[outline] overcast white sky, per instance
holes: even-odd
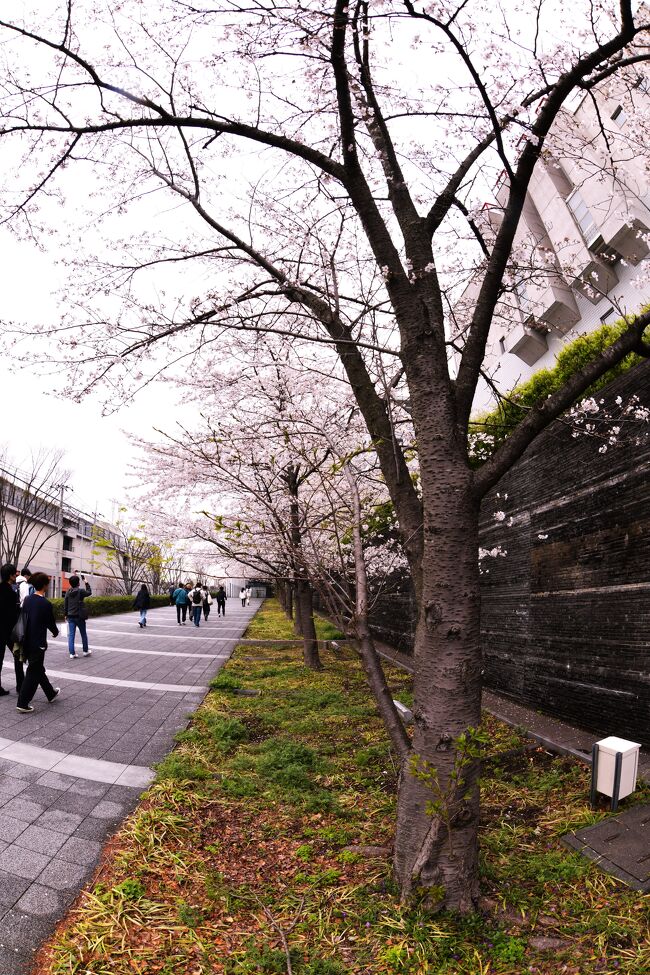
[[[9,357],[4,357],[0,364],[0,381],[4,418],[1,429],[0,442],[7,445],[9,456],[18,466],[29,469],[24,459],[41,445],[65,449],[67,466],[71,471],[67,501],[91,513],[96,507],[109,520],[116,503],[124,503],[128,464],[136,452],[129,442],[127,431],[144,437],[155,422],[160,422],[159,412],[162,408],[162,394],[153,390],[146,392],[131,405],[112,416],[103,416],[99,399],[87,398],[81,406],[56,395],[58,376],[44,376],[18,364]],[[0,253],[2,289],[2,319],[32,322],[46,315],[54,306],[51,294],[56,285],[54,263],[51,257],[24,243],[18,243],[6,232],[0,234]],[[165,396],[168,403],[170,391],[166,388]]]

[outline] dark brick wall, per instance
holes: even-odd
[[[582,435],[574,439],[571,426],[562,421],[551,426],[483,503],[481,541],[487,549],[499,544],[507,551],[507,557],[483,560],[482,593],[482,633],[487,686],[529,705],[568,720],[602,735],[615,734],[650,745],[650,424],[626,420],[619,444],[599,454],[600,440]],[[650,363],[645,363],[607,388],[606,404],[620,396],[625,404],[635,392],[643,405],[650,406]],[[493,512],[504,510],[510,523],[494,521]]]
[[[488,549],[501,545],[507,555],[482,561],[482,634],[486,685],[520,702],[592,730],[597,737],[614,734],[650,745],[650,424],[625,422],[619,444],[599,454],[602,440],[583,435],[572,437],[573,427],[561,420],[550,427],[484,501],[481,522],[481,545]],[[370,618],[377,638],[408,652],[413,644],[413,602],[407,579],[394,575],[384,589],[377,589]],[[619,395],[625,404],[634,393],[643,405],[650,406],[650,361],[615,381],[601,397],[612,404]],[[507,522],[494,521],[493,512],[504,510]]]

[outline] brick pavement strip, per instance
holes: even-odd
[[[260,602],[254,600],[249,608],[233,607],[226,622],[218,617],[199,627],[177,628],[173,607],[150,611],[146,632],[138,628],[135,613],[89,620],[89,645],[98,647],[89,659],[67,659],[64,636],[51,644],[46,660],[63,692],[52,706],[37,692],[32,715],[17,714],[14,693],[0,700],[4,737],[0,738],[0,975],[26,975],[31,971],[33,955],[91,876],[104,843],[136,805],[151,776],[147,765],[164,757],[174,746],[174,734],[187,725],[189,713],[202,701],[208,682],[226,661]]]

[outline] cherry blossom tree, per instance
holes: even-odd
[[[627,331],[550,396],[531,407],[503,444],[478,468],[468,461],[468,424],[492,322],[511,293],[518,268],[539,256],[519,252],[516,237],[533,169],[559,130],[572,131],[568,101],[577,90],[588,95],[618,84],[632,92],[648,58],[648,18],[628,1],[580,0],[569,7],[530,2],[489,12],[474,4],[402,0],[221,6],[162,1],[154,28],[136,0],[127,0],[105,14],[84,0],[49,8],[43,3],[1,22],[4,103],[0,158],[6,172],[3,213],[17,230],[39,240],[60,223],[66,199],[81,213],[61,247],[71,267],[62,317],[43,325],[47,359],[56,363],[55,335],[77,395],[104,382],[113,401],[133,392],[166,367],[197,371],[207,356],[221,354],[231,332],[299,335],[304,348],[333,348],[366,425],[394,508],[414,585],[418,615],[414,654],[414,762],[404,759],[400,780],[394,866],[404,897],[416,887],[430,890],[430,902],[469,912],[478,897],[478,759],[472,741],[480,720],[481,672],[477,519],[481,500],[548,424],[630,351],[649,354],[643,338],[650,314],[631,317]],[[503,171],[499,219],[486,230],[479,217],[487,178]],[[648,114],[630,104],[636,120],[629,150],[643,157],[648,144]],[[405,443],[394,418],[407,406],[416,444]],[[320,370],[316,354],[305,351],[305,368]],[[417,453],[418,484],[408,468],[412,449]],[[471,281],[464,303],[452,288]]]

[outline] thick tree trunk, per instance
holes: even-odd
[[[292,587],[293,591],[293,613],[294,631],[297,636],[303,636],[304,631],[302,614],[303,608],[301,597],[301,580],[296,576],[296,580]]]
[[[285,611],[289,619],[292,620],[294,616],[294,593],[293,586],[290,582],[285,585]]]
[[[416,888],[431,888],[430,906],[442,906],[465,913],[475,909],[478,895],[478,759],[469,757],[467,748],[458,745],[458,738],[480,724],[481,683],[480,610],[478,559],[478,504],[471,495],[471,472],[449,465],[441,478],[439,471],[435,495],[425,507],[422,586],[414,651],[414,733],[411,758],[403,763],[400,780],[394,868],[404,899]],[[412,773],[415,761],[429,770],[426,782]],[[460,781],[454,785],[454,775],[460,771]],[[433,803],[433,814],[426,807]]]
[[[321,670],[322,666],[319,655],[318,644],[315,628],[313,613],[313,596],[311,584],[305,578],[298,581],[296,606],[301,608],[299,613],[302,625],[303,645],[303,656],[305,665],[311,670]]]

